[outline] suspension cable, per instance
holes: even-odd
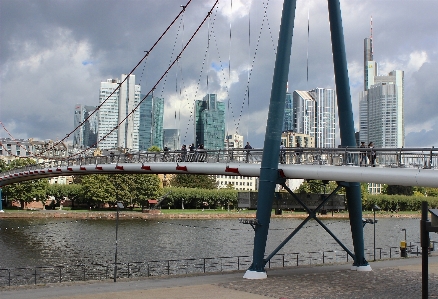
[[[81,123],[72,131],[65,136],[65,137],[55,144],[54,144],[52,148],[58,145],[62,142],[64,141],[80,127],[84,125],[88,120],[93,115],[101,108],[103,104],[105,104],[108,99],[112,96],[129,77],[144,60],[148,57],[150,53],[156,46],[173,25],[176,21],[183,13],[188,5],[190,4],[192,0],[188,0],[187,5],[183,6],[181,10],[171,23],[165,30],[158,39],[152,46],[145,54],[143,57],[125,78],[111,94],[99,105],[97,107],[91,114],[89,114],[87,118]],[[100,141],[93,145],[93,146],[98,144],[99,142],[103,140],[102,138]],[[48,151],[49,149],[45,150],[41,154]],[[115,131],[113,129],[111,132]],[[108,135],[104,136],[107,137]]]
[[[83,153],[90,148],[93,147],[102,141],[118,128],[128,117],[136,111],[136,110],[149,95],[155,90],[157,86],[163,79],[168,73],[173,66],[178,60],[181,56],[181,55],[186,49],[207,19],[208,18],[209,18],[213,10],[216,6],[219,1],[220,0],[216,0],[216,1],[201,23],[197,28],[183,48],[176,57],[163,74],[158,80],[155,84],[145,96],[133,109],[130,113],[126,115],[126,117],[121,120],[115,127],[92,146],[86,149],[81,152],[74,155],[73,156],[79,155]]]

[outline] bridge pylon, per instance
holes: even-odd
[[[268,260],[264,258],[272,208],[272,200],[278,177],[279,147],[281,139],[281,133],[284,115],[284,111],[292,42],[296,4],[296,0],[291,1],[284,1],[278,43],[266,130],[262,160],[260,171],[259,192],[256,217],[258,222],[255,231],[253,255],[253,262],[243,277],[249,279],[262,279],[267,278],[265,267]],[[344,40],[340,5],[339,0],[328,0],[328,5],[335,79],[338,107],[338,113],[340,128],[341,146],[356,147],[354,125]],[[345,186],[350,216],[350,220],[354,249],[354,262],[351,270],[368,271],[372,269],[365,259],[362,220],[361,192],[359,183],[350,183]]]

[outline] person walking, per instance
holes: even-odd
[[[359,147],[361,148],[360,153],[360,166],[364,165],[365,167],[367,163],[367,158],[366,151],[361,149],[365,149],[366,147],[365,142],[362,141]]]
[[[181,148],[181,161],[184,162],[186,161],[187,149],[185,144],[183,144]]]
[[[285,162],[286,159],[285,158],[286,154],[285,151],[285,147],[283,143],[284,142],[281,142],[280,147],[280,162],[281,164],[285,164],[286,160]]]
[[[372,142],[370,142],[368,146],[371,149],[369,153],[368,152],[369,156],[369,158],[368,156],[370,163],[370,165],[373,167],[375,167],[376,153],[374,149],[374,143]]]
[[[299,142],[297,142],[296,147],[297,149],[295,151],[295,158],[296,156],[295,162],[296,164],[300,164],[301,162],[301,153],[302,151],[301,146]]]
[[[246,154],[246,163],[250,162],[249,161],[249,156],[251,155],[250,150],[251,148],[252,150],[252,147],[248,141],[244,148],[247,149]]]

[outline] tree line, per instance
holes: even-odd
[[[123,202],[125,206],[146,208],[149,199],[155,199],[165,196],[162,207],[169,208],[218,208],[230,207],[237,208],[237,191],[231,186],[225,189],[218,189],[214,176],[206,175],[198,175],[178,174],[171,176],[170,186],[163,187],[161,181],[156,174],[123,174],[103,175],[97,174],[93,175],[73,176],[73,184],[49,184],[48,179],[40,179],[17,183],[2,187],[3,196],[11,200],[18,200],[22,208],[30,201],[40,201],[45,205],[49,198],[55,199],[52,205],[58,205],[66,198],[72,201],[72,206],[100,207],[104,205],[113,206],[118,202]],[[438,188],[383,185],[382,194],[374,195],[368,193],[368,184],[361,183],[363,209],[370,210],[376,204],[384,210],[420,210],[421,200],[427,200],[430,207],[438,207]],[[329,194],[337,187],[337,183],[332,181],[305,180],[294,193],[306,193]],[[8,164],[0,159],[0,171],[2,172],[19,167],[35,164],[34,160],[29,158],[15,159]],[[342,187],[339,193],[345,192]]]

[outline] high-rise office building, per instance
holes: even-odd
[[[164,147],[166,147],[170,150],[174,151],[175,150],[180,150],[180,133],[179,129],[164,129],[163,132],[163,143]]]
[[[222,149],[224,145],[225,133],[225,104],[217,100],[217,94],[208,94],[201,100],[196,100],[195,105],[194,117],[195,123],[195,138],[196,146],[203,144],[205,149],[213,150],[218,149]]]
[[[113,79],[109,79],[105,82],[101,82],[99,101],[100,108],[98,114],[98,140],[104,139],[97,145],[102,149],[126,149],[134,151],[138,151],[139,147],[139,128],[140,116],[139,109],[133,110],[140,101],[140,93],[141,89],[140,85],[135,85],[135,75],[131,75],[127,78],[127,75],[122,73],[121,80]],[[114,92],[114,90],[120,85],[120,89]],[[126,77],[127,79],[124,83],[121,83]],[[116,126],[117,130],[113,130]],[[122,125],[118,126],[119,122]]]
[[[152,94],[147,96],[145,100],[140,104],[140,115],[139,138],[139,150],[144,151],[148,150],[152,146],[156,146],[162,149],[164,148],[163,143],[163,123],[164,103],[164,99],[156,97]],[[141,98],[143,99],[146,95],[142,95]]]
[[[98,107],[92,106],[88,106],[80,104],[75,105],[74,118],[74,128],[80,127],[74,132],[73,139],[73,148],[84,148],[95,147],[97,142],[98,124],[98,113],[91,114]]]
[[[286,98],[284,115],[283,130],[281,131],[293,131],[294,127],[293,126],[293,112],[294,114],[293,107],[293,98],[291,93],[287,92],[286,94]]]
[[[315,146],[323,148],[331,148],[335,147],[335,124],[336,120],[335,113],[335,93],[334,89],[316,88],[309,91],[301,91],[295,90],[293,94],[293,132],[304,134],[314,138]]]
[[[378,66],[377,62],[373,61],[372,36],[372,28],[371,31],[371,38],[365,38],[364,45],[364,91],[360,92],[359,97],[359,105],[360,141],[366,143],[373,142],[375,147],[404,147],[404,120],[403,116],[404,96],[404,73],[400,70],[395,70],[391,72],[386,76],[378,75]]]

